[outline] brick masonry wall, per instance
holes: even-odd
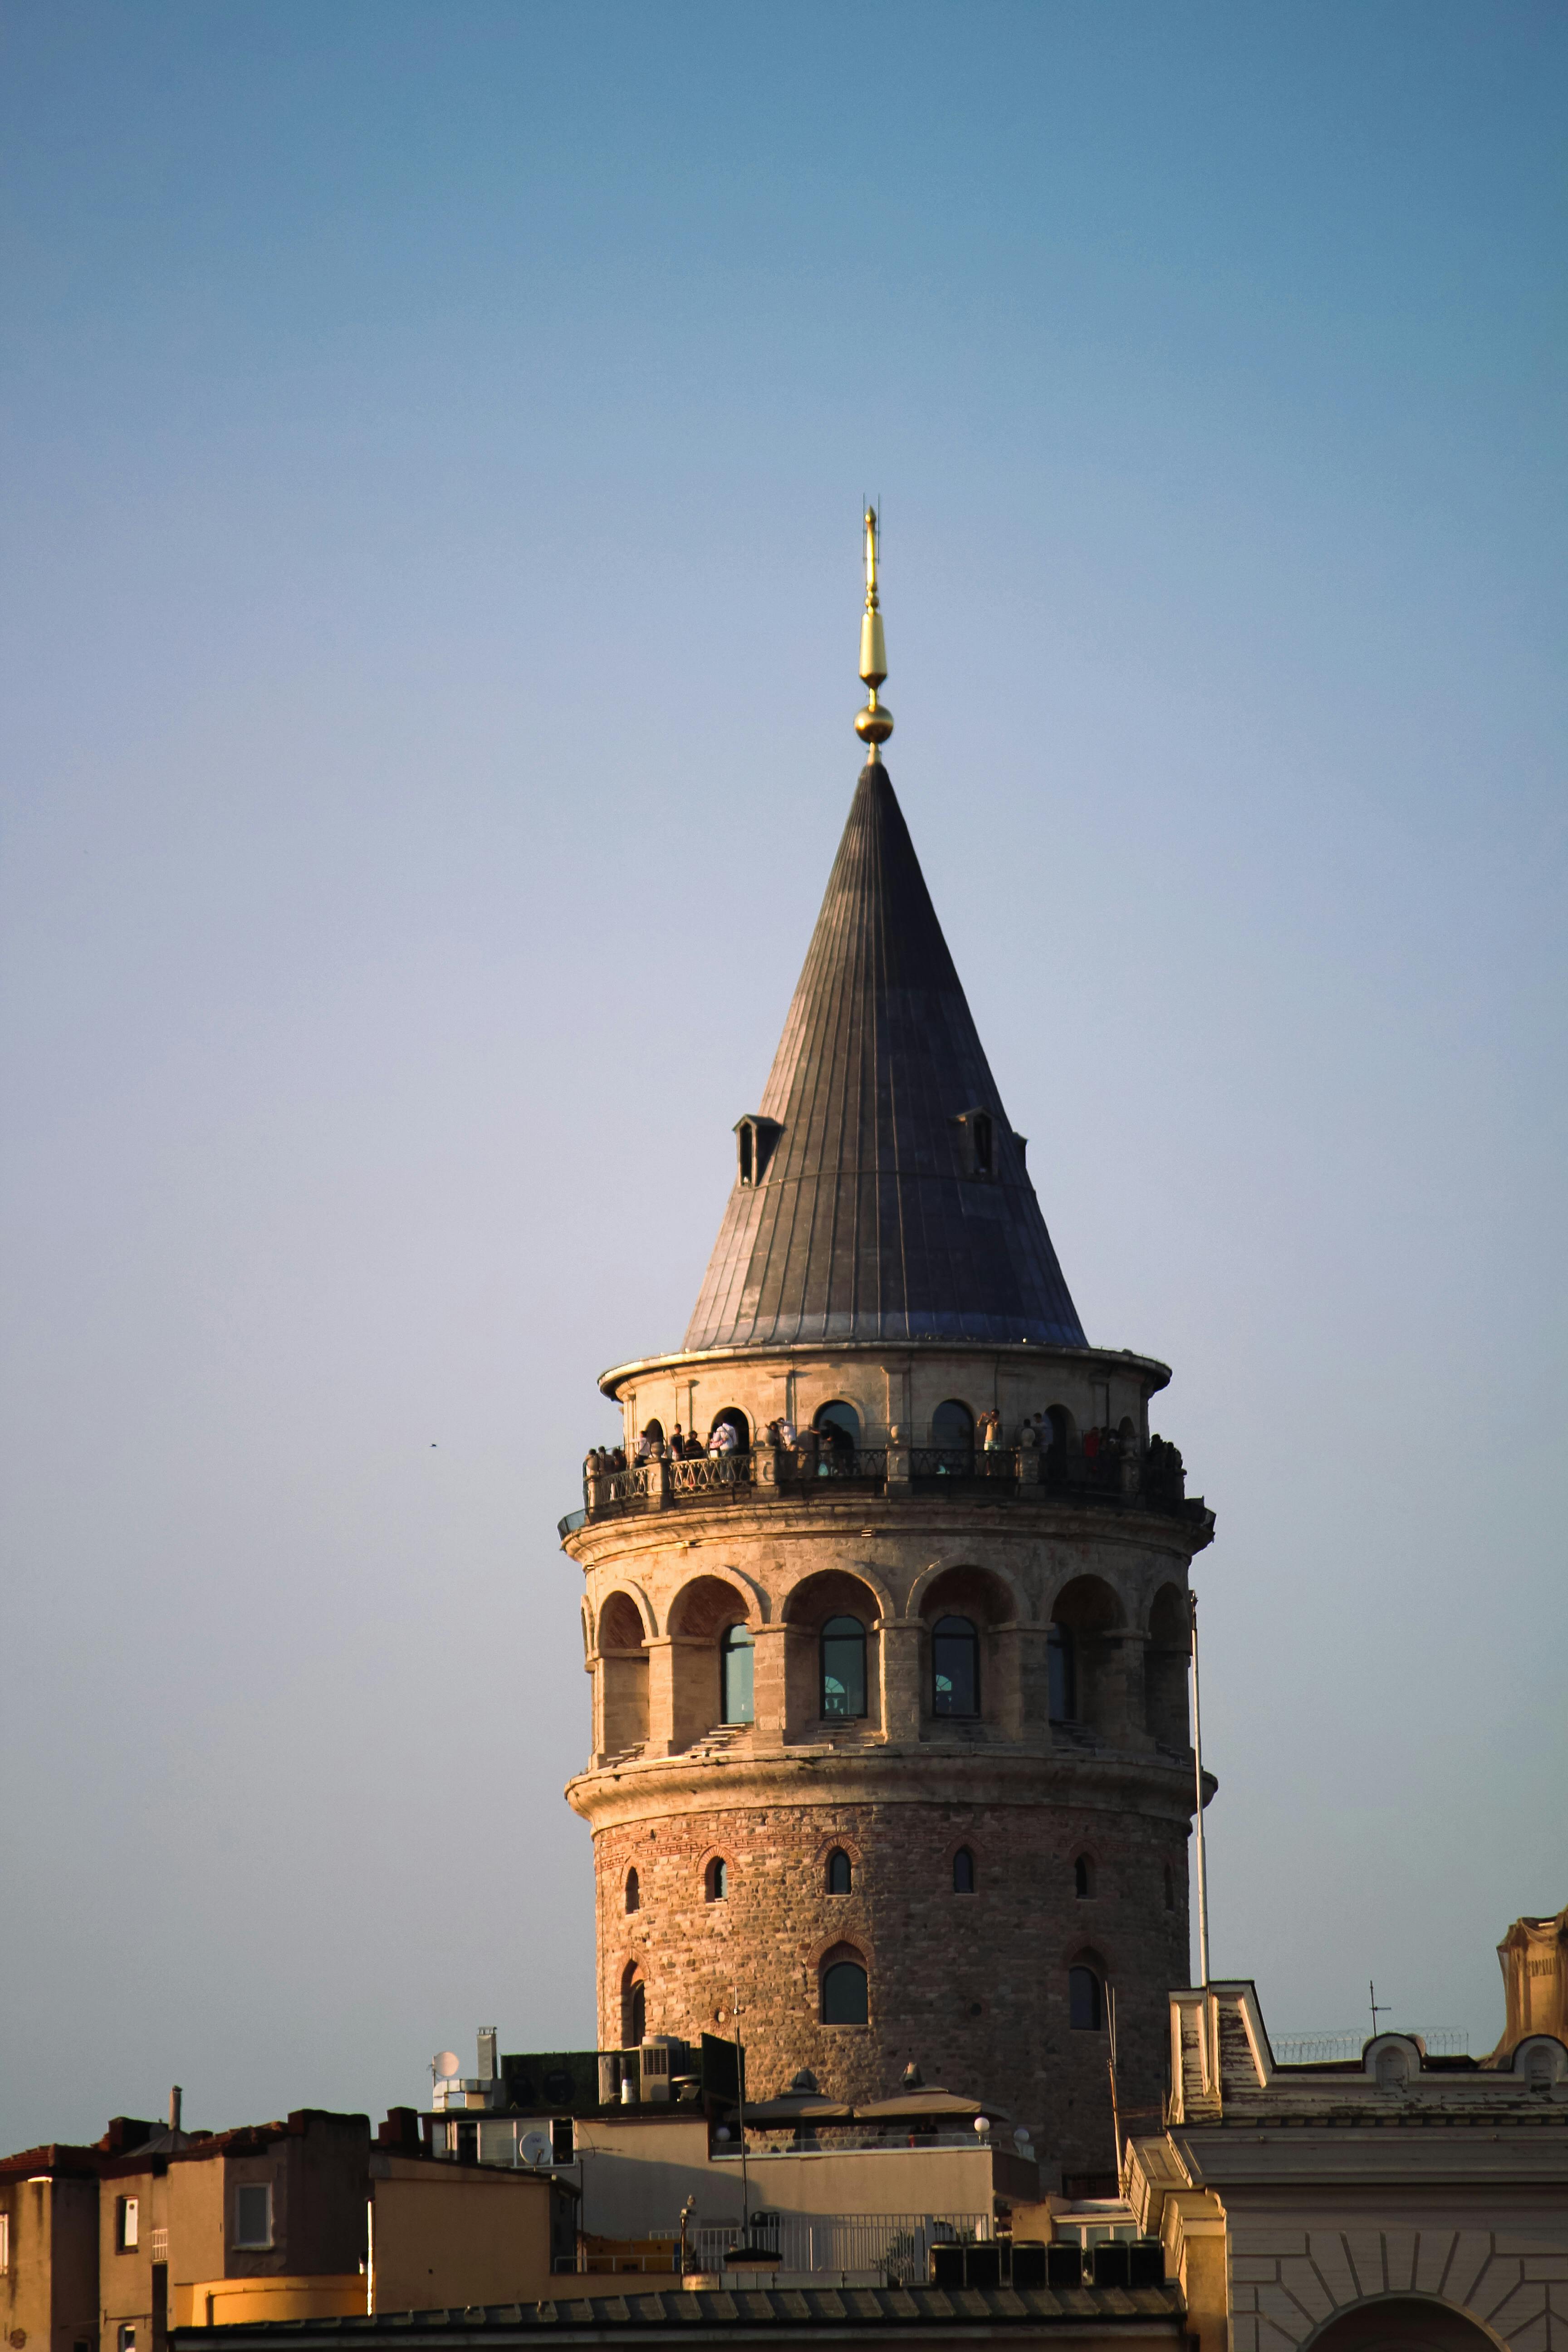
[[[731,2000],[739,1990],[751,2090],[760,2098],[784,2091],[797,2070],[809,2067],[825,2095],[860,2101],[893,2095],[911,2058],[928,2084],[978,2097],[1032,2131],[1047,2171],[1109,2172],[1114,2164],[1105,2034],[1068,2026],[1068,1968],[1080,1952],[1099,1955],[1118,1991],[1119,2076],[1125,2132],[1159,2128],[1168,2062],[1167,1989],[1188,1976],[1184,1822],[1088,1806],[903,1801],[696,1810],[600,1829],[595,1840],[602,2043],[621,2042],[626,1971],[635,1963],[646,1985],[647,2030],[695,2040],[702,2031],[732,2033]],[[869,1969],[870,2024],[858,2030],[818,2022],[818,1964],[839,1942],[858,1949]],[[826,1858],[837,1843],[851,1855],[855,1884],[847,1897],[826,1893]],[[975,1856],[976,1893],[952,1891],[952,1854],[963,1843]],[[705,1899],[705,1866],[721,1854],[728,1866],[725,1900]],[[1076,1896],[1073,1861],[1081,1852],[1093,1857],[1094,1894]],[[627,1915],[625,1886],[635,1865],[641,1902]],[[1165,1865],[1171,1864],[1176,1908],[1165,1908]]]

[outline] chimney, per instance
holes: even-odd
[[[168,2122],[170,2132],[176,2133],[182,2129],[182,2112],[183,2094],[182,2087],[177,2084],[171,2088],[168,2113]]]
[[[498,2072],[497,2050],[498,2031],[495,2027],[478,2031],[478,2078],[482,2085],[490,2085],[496,2082]]]

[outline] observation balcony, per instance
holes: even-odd
[[[1201,1497],[1187,1498],[1180,1453],[1157,1436],[1143,1452],[1126,1445],[1090,1456],[1074,1447],[960,1448],[909,1445],[896,1440],[878,1448],[818,1444],[815,1431],[792,1449],[764,1443],[726,1454],[676,1460],[661,1454],[623,1469],[585,1474],[583,1508],[557,1523],[562,1540],[586,1525],[646,1513],[731,1506],[753,1507],[865,1496],[1058,1503],[1175,1517],[1201,1528],[1210,1517]]]

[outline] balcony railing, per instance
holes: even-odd
[[[1181,1458],[1175,1448],[1155,1437],[1145,1453],[1107,1443],[1092,1454],[1057,1444],[1037,1448],[760,1446],[689,1459],[657,1458],[621,1469],[588,1472],[584,1480],[584,1509],[559,1522],[563,1539],[585,1523],[630,1512],[805,1498],[825,1489],[894,1495],[984,1492],[1026,1500],[1060,1497],[1163,1512],[1197,1520],[1207,1517],[1201,1500],[1187,1500]]]

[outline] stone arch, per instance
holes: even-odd
[[[1189,1604],[1185,1594],[1175,1582],[1165,1582],[1156,1591],[1149,1612],[1144,1677],[1146,1729],[1161,1748],[1185,1756],[1189,1741],[1187,1681],[1191,1638]]]
[[[1047,1483],[1058,1485],[1067,1483],[1069,1464],[1082,1451],[1077,1419],[1068,1407],[1058,1401],[1045,1410],[1040,1435],[1043,1474]]]
[[[792,1587],[784,1602],[784,1709],[787,1733],[794,1734],[828,1721],[824,1710],[821,1646],[822,1629],[832,1620],[850,1617],[865,1630],[865,1716],[856,1719],[856,1727],[878,1728],[881,1722],[879,1654],[880,1627],[891,1612],[887,1594],[859,1572],[834,1569],[808,1574]]]
[[[861,1873],[864,1864],[864,1847],[860,1839],[850,1831],[837,1830],[820,1837],[813,1853],[811,1867],[819,1887],[825,1885],[828,1860],[835,1852],[842,1851],[849,1857],[854,1875],[853,1893],[861,1893]]]
[[[709,1848],[700,1857],[699,1866],[699,1884],[701,1899],[705,1905],[729,1902],[735,1894],[734,1857],[727,1846],[718,1845]]]
[[[841,1940],[831,1945],[819,1959],[816,1970],[819,2022],[826,2027],[840,2030],[864,2030],[869,2025],[871,2011],[869,1958],[859,1940]]]
[[[1471,2314],[1439,2300],[1416,2294],[1394,2294],[1370,2298],[1341,2308],[1304,2338],[1300,2352],[1382,2352],[1384,2346],[1392,2352],[1497,2352],[1500,2339]]]
[[[596,1638],[600,1751],[608,1758],[642,1748],[649,1735],[648,1662],[644,1619],[634,1594],[619,1587],[605,1596],[599,1610]]]
[[[971,1578],[984,1580],[988,1596],[986,1609],[987,1622],[994,1625],[1012,1623],[1028,1614],[1022,1591],[1008,1570],[999,1568],[972,1566],[961,1559],[939,1557],[921,1570],[911,1583],[907,1606],[907,1615],[930,1620],[932,1611],[931,1596],[938,1584],[944,1586],[935,1613],[943,1613],[948,1604],[948,1591],[943,1580]]]
[[[685,1749],[717,1726],[721,1714],[721,1642],[731,1628],[741,1623],[754,1628],[760,1618],[752,1596],[731,1572],[706,1570],[689,1580],[673,1598],[667,1615],[670,1640],[671,1738],[676,1750]]]
[[[1052,1604],[1049,1636],[1053,1718],[1079,1724],[1103,1736],[1119,1730],[1123,1711],[1121,1635],[1126,1616],[1120,1596],[1104,1579],[1087,1573],[1071,1579],[1058,1593]]]

